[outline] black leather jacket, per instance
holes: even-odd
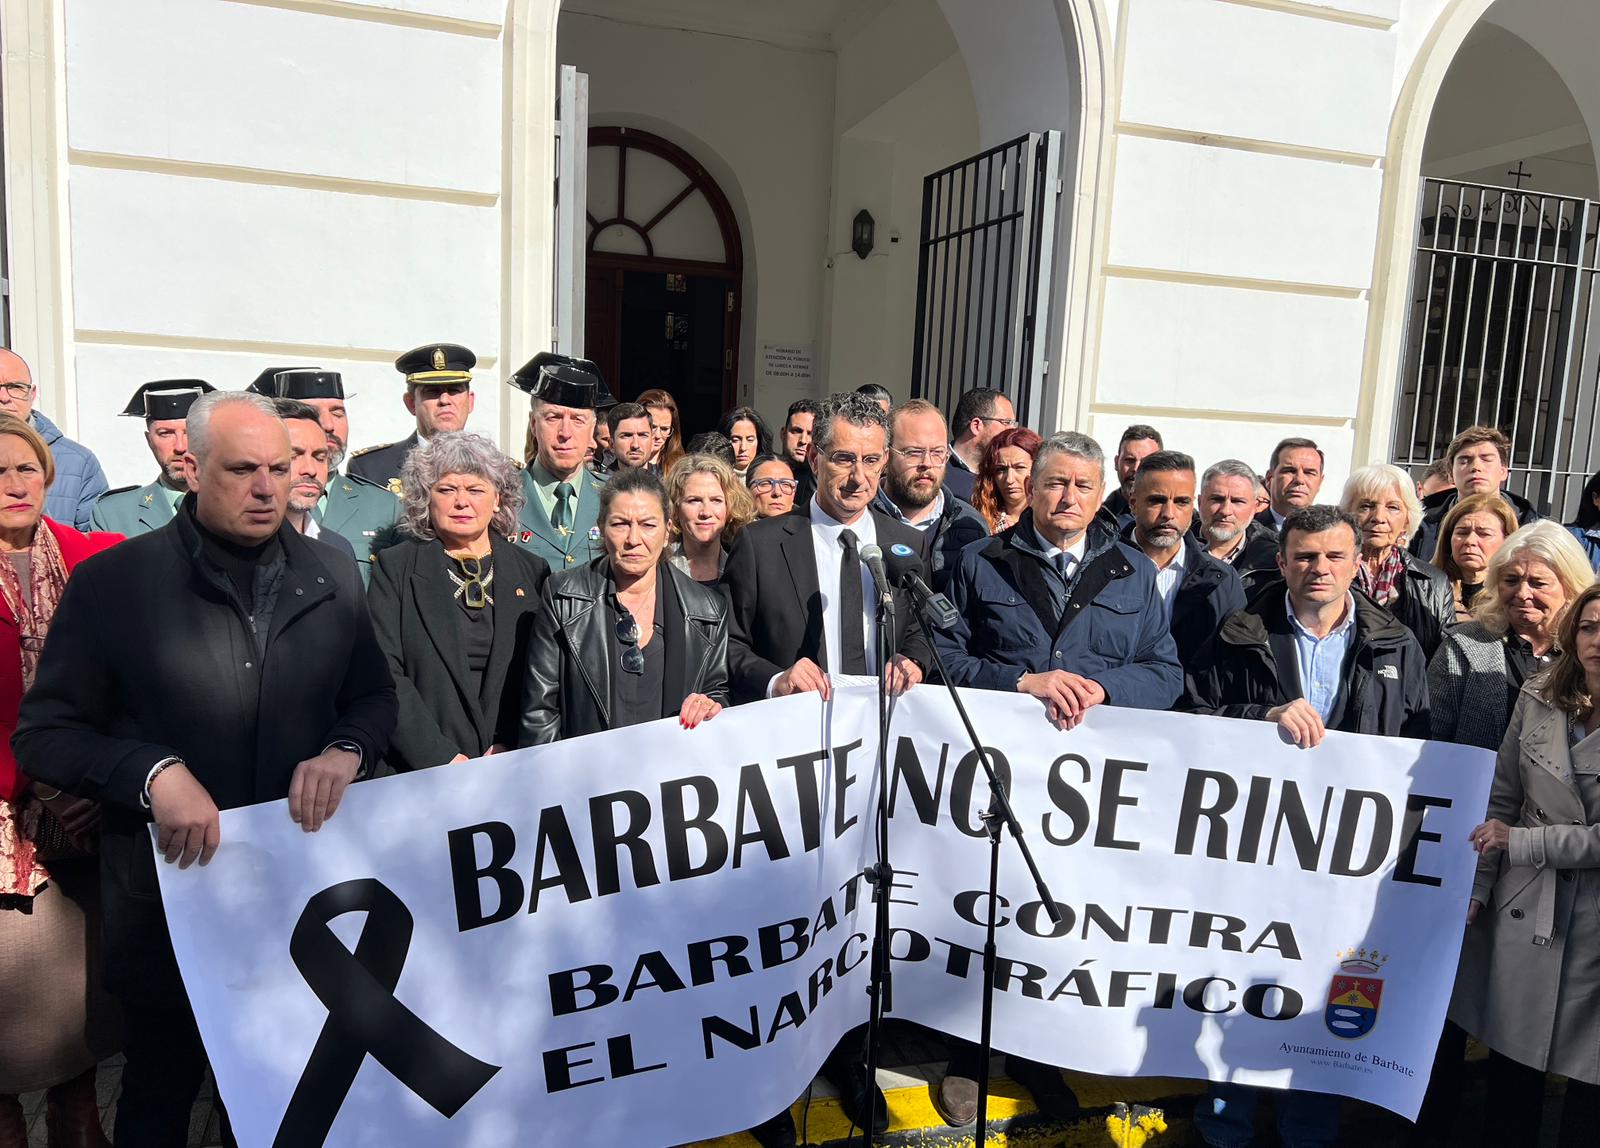
[[[546,581],[529,640],[518,746],[544,744],[611,728],[612,678],[620,659],[613,618],[606,601],[611,589],[608,558],[602,557],[584,566],[552,574]],[[687,696],[698,693],[728,704],[727,648],[728,625],[726,601],[714,590],[703,587],[663,562],[657,575],[663,600],[666,661],[661,718],[676,714]]]

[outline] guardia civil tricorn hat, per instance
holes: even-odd
[[[346,399],[341,373],[317,368],[299,368],[269,367],[261,372],[246,389],[269,398],[284,398],[302,401],[310,399]]]
[[[594,362],[545,351],[537,355],[513,374],[507,382],[533,397],[554,405],[580,409],[598,410],[615,406],[616,400],[606,385],[599,368]]]
[[[134,393],[121,415],[141,418],[147,421],[161,421],[186,419],[189,407],[202,395],[217,389],[202,379],[177,379],[153,381],[143,384]]]

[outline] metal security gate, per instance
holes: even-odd
[[[1392,459],[1418,476],[1444,452],[1455,433],[1472,425],[1497,425],[1512,441],[1510,489],[1525,496],[1542,511],[1564,521],[1574,515],[1583,485],[1600,458],[1596,414],[1598,340],[1593,338],[1600,204],[1585,199],[1431,178],[1423,180],[1407,333],[1407,354],[1397,403]]]
[[[924,180],[912,392],[951,415],[961,393],[974,387],[992,387],[1009,394],[1024,425],[1041,426],[1046,364],[1044,357],[1060,196],[1062,192],[1060,132],[1028,134],[927,176]]]

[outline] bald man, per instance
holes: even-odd
[[[56,470],[56,477],[46,496],[45,514],[54,520],[82,531],[91,531],[94,503],[109,487],[100,462],[88,448],[64,435],[50,420],[34,409],[37,392],[27,363],[12,350],[0,348],[0,412],[29,423],[42,437],[51,450]]]

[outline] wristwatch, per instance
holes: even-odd
[[[340,740],[329,744],[325,749],[324,753],[334,749],[344,750],[355,755],[358,760],[358,765],[355,780],[363,780],[368,776],[369,770],[362,747],[356,742],[349,740]]]

